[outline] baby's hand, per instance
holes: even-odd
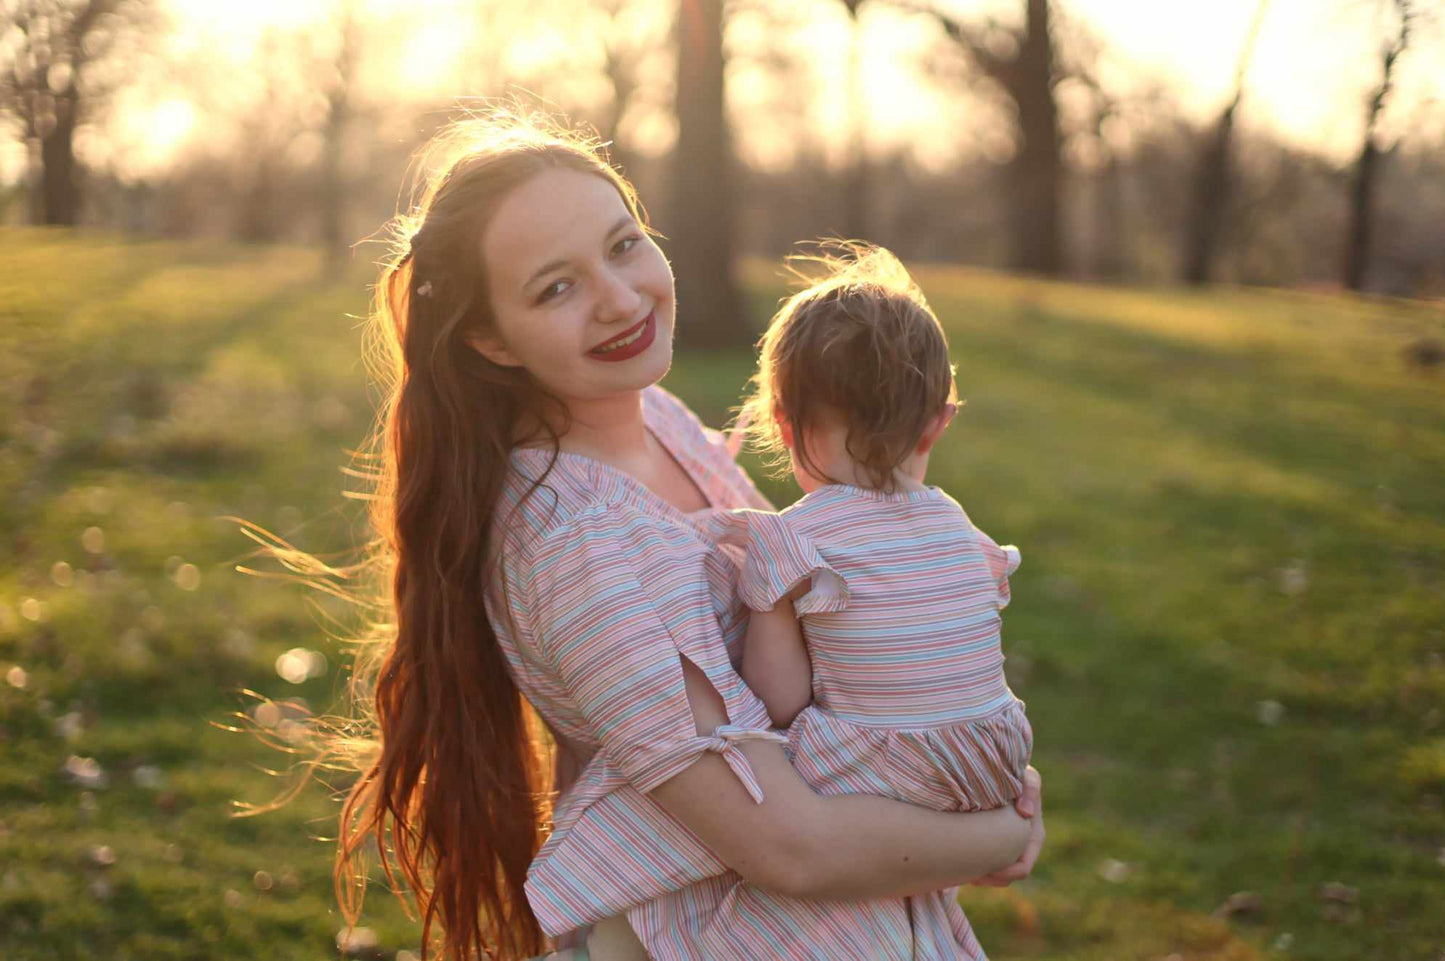
[[[1020,816],[1030,819],[1031,827],[1030,839],[1022,856],[1012,865],[992,874],[976,879],[970,883],[977,886],[1004,887],[1029,877],[1040,854],[1045,838],[1045,833],[1041,802],[1041,775],[1030,765],[1024,775],[1024,791],[1015,802],[1015,809]]]

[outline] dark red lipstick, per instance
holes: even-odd
[[[651,346],[655,339],[656,333],[655,311],[652,311],[638,324],[589,350],[589,355],[599,360],[609,362],[617,362],[629,359],[642,353]]]

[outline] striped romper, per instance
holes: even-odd
[[[552,832],[528,871],[527,897],[545,932],[555,936],[621,913],[657,961],[720,961],[773,958],[868,959],[974,959],[983,957],[951,892],[869,901],[804,900],[774,894],[747,883],[645,794],[711,751],[721,755],[755,799],[762,796],[739,741],[774,738],[765,709],[734,670],[749,613],[736,593],[743,553],[708,536],[728,509],[769,506],[729,455],[719,434],[704,428],[680,401],[658,386],[643,392],[646,426],[697,484],[714,509],[684,515],[627,474],[580,455],[516,448],[498,509],[500,574],[487,589],[488,614],[520,690],[559,736],[591,757],[575,785],[557,802]],[[680,657],[692,660],[722,696],[731,722],[708,736],[697,737],[683,682]]]
[[[1010,600],[1008,577],[1021,560],[1017,548],[1000,546],[972,524],[960,505],[940,489],[887,493],[844,485],[826,485],[779,513],[739,510],[712,519],[726,528],[713,536],[747,549],[739,592],[750,610],[767,611],[801,581],[811,579],[811,588],[794,603],[811,662],[814,710],[801,713],[789,729],[790,755],[796,770],[819,793],[871,793],[943,810],[982,810],[1010,805],[1021,794],[1033,736],[1022,702],[1013,695],[1004,677],[999,612]]]

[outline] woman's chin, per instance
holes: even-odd
[[[672,328],[670,323],[664,331],[660,324],[655,341],[646,352],[633,359],[632,369],[627,372],[629,376],[637,381],[636,386],[640,389],[659,382],[669,371],[673,358]]]

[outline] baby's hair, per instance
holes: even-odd
[[[828,417],[839,417],[847,428],[846,451],[863,468],[874,489],[892,491],[895,471],[915,449],[928,425],[956,395],[945,333],[922,293],[897,257],[884,248],[851,241],[818,241],[818,253],[790,256],[787,262],[796,279],[808,285],[785,300],[759,342],[759,364],[738,418],[754,448],[772,456],[774,467],[786,464],[787,454],[779,419],[791,426],[797,461],[811,474],[825,480],[806,445],[807,432]]]

